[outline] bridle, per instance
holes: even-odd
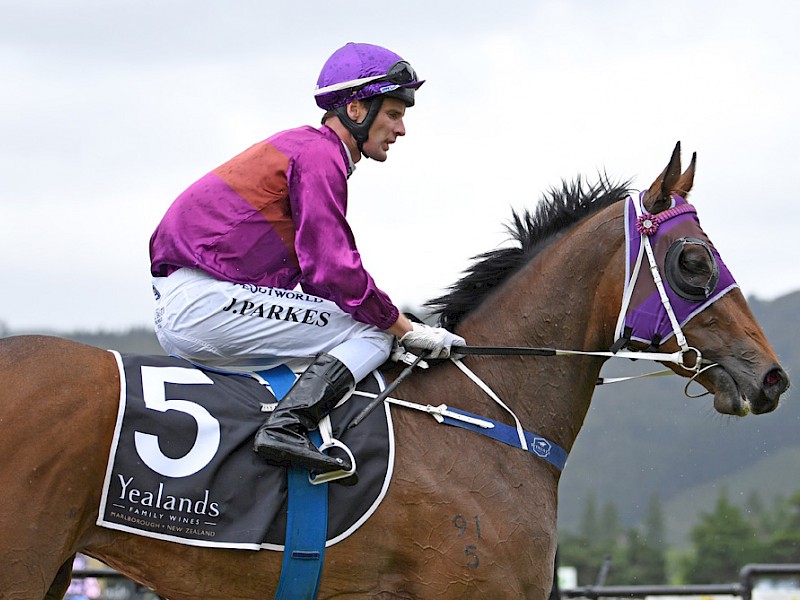
[[[688,344],[682,328],[689,320],[738,285],[701,229],[693,206],[676,194],[671,194],[672,206],[654,215],[646,211],[643,205],[644,192],[640,192],[636,200],[632,194],[625,204],[626,242],[626,274],[622,303],[615,330],[615,341],[608,351],[573,350],[537,347],[483,346],[453,346],[451,361],[490,396],[513,415],[521,441],[525,439],[519,421],[490,388],[460,360],[459,356],[474,355],[517,356],[592,356],[651,361],[674,364],[691,374],[684,388],[684,394],[693,399],[710,393],[690,394],[689,387],[702,373],[719,365],[703,358],[700,350]],[[710,275],[704,285],[696,285],[676,280],[680,249],[688,244],[696,245],[707,252],[712,264]],[[400,353],[396,359],[408,365],[348,426],[353,428],[386,399],[392,400],[389,395],[418,366],[425,366],[424,357],[406,353]],[[615,383],[641,378],[676,374],[670,368],[640,375],[612,378],[597,378],[596,385]],[[661,257],[661,267],[653,243],[671,240],[687,229],[693,234],[672,240],[665,252],[672,258]],[[660,344],[674,335],[680,349],[672,353],[657,352]],[[632,341],[650,343],[644,351],[631,348]],[[654,284],[655,291],[650,295],[640,293],[640,287]],[[644,275],[648,270],[651,276],[649,281]],[[646,256],[648,269],[644,270]],[[654,313],[654,304],[659,312]]]
[[[683,391],[689,397],[698,397],[709,393],[689,394],[689,386],[700,374],[718,365],[703,358],[701,351],[688,343],[681,327],[690,319],[737,286],[715,249],[706,241],[696,216],[696,209],[677,194],[671,194],[672,207],[654,215],[647,212],[643,205],[644,192],[640,192],[638,198],[628,197],[625,209],[626,235],[626,276],[621,307],[617,320],[614,343],[608,351],[585,351],[548,348],[471,346],[454,348],[454,352],[464,355],[515,355],[560,356],[579,355],[634,359],[674,364],[691,375]],[[708,254],[712,267],[707,281],[699,286],[680,281],[676,272],[681,251],[687,244],[696,246]],[[656,291],[648,300],[651,305],[646,316],[637,315],[633,301],[647,277],[642,275],[648,271],[652,280],[647,285],[654,285]],[[664,257],[659,261],[653,246],[664,235],[666,242],[688,228],[693,235],[680,237],[669,244]],[[616,383],[636,378],[674,374],[671,369],[640,375],[615,378],[599,378],[597,384]],[[660,329],[649,323],[647,328],[640,327],[642,320],[653,320],[652,306],[656,293],[661,317],[665,322]],[[658,346],[673,335],[680,349],[673,353],[657,352]],[[633,340],[651,344],[645,351],[629,349]],[[680,314],[674,307],[680,304]]]

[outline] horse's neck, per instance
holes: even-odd
[[[621,300],[624,271],[624,238],[619,207],[611,207],[579,224],[545,250],[502,286],[465,321],[459,331],[470,344],[544,347],[571,350],[607,350],[613,342],[614,329]],[[603,360],[595,357],[514,357],[479,358],[466,361],[484,381],[514,410],[525,426],[570,450],[583,423]],[[453,384],[464,397],[477,402],[486,410],[497,412],[489,398],[474,386],[468,393],[464,388],[466,377]]]

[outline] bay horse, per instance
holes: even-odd
[[[101,489],[119,403],[119,376],[114,356],[108,351],[54,337],[18,336],[0,341],[0,486],[0,597],[7,599],[62,598],[73,554],[81,552],[98,559],[172,600],[204,598],[249,599],[274,596],[281,568],[281,552],[214,549],[181,545],[96,526]],[[530,598],[545,599],[551,590],[555,549],[559,470],[550,463],[486,438],[445,426],[412,410],[392,409],[397,443],[394,475],[387,494],[373,516],[351,536],[327,549],[319,598]],[[626,278],[625,185],[598,184],[587,188],[579,180],[541,202],[535,212],[515,213],[511,230],[518,245],[481,254],[463,279],[433,303],[444,322],[472,344],[499,344],[524,347],[541,345],[604,351],[614,345]],[[691,375],[714,396],[714,409],[726,415],[764,414],[774,410],[790,381],[737,287],[684,322],[681,333],[709,364],[701,373],[680,365],[669,365],[678,375]],[[564,357],[466,356],[462,361],[514,411],[523,425],[570,451],[581,428],[606,355],[577,355]],[[503,422],[509,416],[448,360],[408,377],[393,392],[394,398],[452,405]],[[685,198],[692,188],[696,160],[682,173],[678,143],[667,166],[640,198],[652,218],[668,210],[674,193]],[[696,245],[678,256],[675,268],[690,288],[710,280],[711,256]],[[681,348],[678,334],[666,340],[658,349],[671,353]],[[648,343],[631,339],[629,349],[647,351]]]

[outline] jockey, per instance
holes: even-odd
[[[251,147],[195,182],[172,203],[150,240],[151,270],[156,301],[155,322],[157,337],[166,352],[213,368],[254,371],[314,359],[257,432],[253,450],[270,463],[325,472],[351,468],[348,460],[325,455],[309,440],[308,433],[365,377],[389,358],[395,337],[407,350],[438,358],[449,357],[451,345],[463,345],[466,341],[444,329],[410,322],[364,268],[346,217],[347,181],[362,155],[383,163],[391,144],[406,133],[403,121],[406,108],[414,105],[415,92],[423,83],[405,60],[387,49],[370,44],[348,43],[329,58],[319,76],[315,97],[317,105],[325,111],[320,129],[308,126],[282,131]]]

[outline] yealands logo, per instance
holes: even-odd
[[[169,494],[165,494],[164,483],[160,482],[156,490],[144,490],[133,486],[134,479],[131,475],[127,480],[123,474],[117,474],[121,485],[120,500],[151,509],[158,509],[193,515],[205,515],[211,517],[218,517],[220,513],[218,502],[209,502],[209,490],[205,490],[203,499],[176,497]]]

